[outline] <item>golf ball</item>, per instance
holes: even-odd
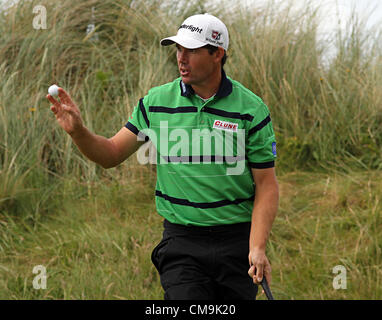
[[[49,87],[48,92],[51,96],[57,97],[58,95],[58,88],[60,88],[56,85],[53,85]]]

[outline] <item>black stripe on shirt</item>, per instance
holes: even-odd
[[[146,141],[146,143],[149,139],[149,137],[143,133],[138,130],[134,125],[129,122],[127,123],[126,123],[125,127],[135,134],[135,135],[139,136],[137,135],[142,135],[142,139],[144,136],[144,141]]]
[[[258,169],[264,169],[271,168],[275,167],[275,161],[269,161],[271,162],[260,163],[256,163],[248,162],[248,163],[251,168]]]
[[[142,114],[146,123],[148,128],[150,127],[150,125],[147,115],[143,102],[143,98],[141,98],[139,102],[139,107]]]
[[[254,117],[252,115],[248,114],[242,114],[235,112],[230,112],[222,110],[209,107],[205,107],[200,111],[204,112],[217,115],[224,117],[243,120],[252,121]]]
[[[162,157],[166,162],[171,163],[211,163],[220,162],[224,163],[226,162],[230,164],[231,163],[235,163],[239,161],[242,161],[246,159],[245,157],[235,156],[218,156],[212,155],[210,156],[203,155],[199,156],[162,156]]]
[[[218,156],[212,155],[208,156],[204,155],[199,155],[201,156],[162,156],[162,157],[166,162],[171,163],[213,163],[217,162],[228,163],[236,163],[236,162],[245,160],[246,158],[242,156]]]
[[[254,195],[249,198],[242,199],[228,200],[224,200],[213,202],[202,203],[198,202],[192,202],[186,199],[182,199],[169,196],[165,194],[158,190],[156,190],[156,196],[160,197],[174,204],[180,205],[189,206],[196,208],[205,209],[213,208],[217,208],[229,205],[237,205],[245,201],[254,200]]]
[[[254,127],[253,128],[249,130],[248,135],[249,136],[260,130],[266,126],[271,120],[270,115],[267,116],[267,117]]]
[[[196,113],[197,111],[197,107],[191,106],[185,106],[173,108],[161,106],[150,106],[149,108],[149,112],[166,113],[172,114],[179,113]]]

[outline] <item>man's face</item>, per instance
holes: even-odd
[[[182,80],[185,84],[199,86],[204,85],[216,71],[216,68],[220,67],[219,59],[216,58],[216,54],[210,54],[206,48],[188,49],[176,44],[177,50],[177,59],[179,71],[182,78]]]

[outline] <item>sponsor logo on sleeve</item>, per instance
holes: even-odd
[[[277,156],[276,147],[276,142],[273,142],[272,145],[272,152],[275,157]]]

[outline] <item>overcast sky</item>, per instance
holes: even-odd
[[[342,21],[342,25],[345,25],[351,14],[353,10],[357,14],[361,21],[365,21],[367,28],[377,27],[378,22],[382,21],[382,0],[317,0],[314,2],[322,2],[322,8],[324,12],[328,12],[326,24],[327,22],[330,27],[331,25],[334,27],[338,25],[337,20],[338,15]],[[298,0],[296,1],[304,2],[304,0]]]
[[[355,8],[356,11],[362,19],[366,19],[368,22],[369,28],[382,20],[382,0],[337,0],[339,9],[342,11],[342,14],[345,19],[350,15],[352,8]],[[333,10],[329,8],[337,1],[331,0],[323,0],[327,3],[326,7],[330,10]]]
[[[382,0],[289,0],[297,6],[295,7],[307,5],[305,4],[309,2],[322,8],[325,13],[325,20],[322,27],[325,28],[334,28],[339,25],[337,17],[339,16],[344,25],[349,17],[353,8],[360,18],[365,18],[368,22],[368,27],[375,26],[382,21]],[[275,2],[284,3],[288,0],[240,0],[246,3],[253,3],[258,4]],[[0,5],[8,1],[4,0],[0,0]],[[238,0],[233,0],[231,1],[235,2]],[[16,2],[18,0],[12,0]]]
[[[362,28],[361,30],[368,31],[368,35],[371,35],[370,40],[377,39],[377,37],[373,37],[374,34],[382,34],[382,0],[289,0],[293,5],[298,10],[309,3],[313,5],[314,8],[319,7],[321,14],[318,16],[322,17],[321,23],[318,30],[318,37],[326,40],[330,39],[333,40],[340,25],[342,30],[346,30],[346,25],[351,17],[352,13],[356,14],[360,21],[364,22],[366,29]],[[287,4],[288,0],[239,0],[249,5],[259,5],[275,3],[281,6]],[[336,47],[334,42],[329,42],[325,42],[326,48],[324,56],[327,60],[336,55]],[[382,48],[382,43],[378,45]]]
[[[323,16],[323,20],[320,27],[320,31],[324,34],[338,28],[338,20],[340,19],[342,27],[345,27],[346,23],[351,15],[353,8],[361,20],[368,22],[367,23],[367,28],[377,28],[372,30],[382,30],[382,0],[290,0],[297,8],[304,6],[309,2],[316,6],[320,7],[322,12],[324,12]],[[249,3],[257,5],[272,3],[285,4],[288,0],[239,0],[245,3]],[[0,7],[5,2],[7,2],[7,0],[0,0]],[[17,2],[17,0],[8,0],[9,1]],[[232,2],[236,2],[238,0],[232,0]],[[219,0],[211,0],[214,1],[221,1]]]
[[[324,12],[324,19],[321,27],[324,29],[334,29],[338,27],[338,20],[341,19],[341,25],[345,26],[353,10],[358,15],[361,20],[365,19],[368,28],[375,27],[382,21],[382,0],[289,0],[297,7],[306,6],[308,2],[312,3],[313,5],[321,8],[322,12]],[[285,4],[286,0],[241,0],[245,3],[249,3],[260,4],[276,2],[276,3]]]

